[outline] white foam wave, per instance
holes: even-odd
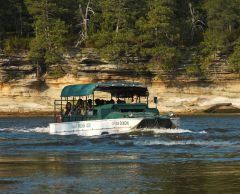
[[[30,132],[43,133],[47,133],[49,132],[49,128],[47,127],[38,127],[34,128],[0,128],[0,131],[13,132],[26,132],[26,133]]]
[[[208,133],[205,131],[197,131],[197,132],[186,129],[177,128],[175,129],[171,129],[159,128],[161,129],[154,128],[150,129],[148,128],[144,128],[146,129],[141,129],[141,132],[151,132],[157,135],[158,134],[172,134],[189,133]],[[50,130],[49,127],[37,127],[35,128],[0,128],[0,131],[13,132],[28,132],[45,133],[49,133]]]
[[[165,128],[156,129],[158,128],[154,129],[148,129],[146,128],[141,131],[146,132],[152,132],[156,134],[170,134],[185,133],[198,133],[203,134],[208,132],[205,131],[190,131],[192,130],[178,128],[174,129],[163,129]]]
[[[227,146],[236,145],[237,143],[238,142],[234,142],[220,141],[219,142],[213,141],[198,141],[194,140],[178,141],[172,141],[154,140],[145,140],[143,141],[136,141],[135,140],[134,145],[142,145],[146,146],[161,145],[167,146],[184,145],[189,145],[206,146],[212,147],[215,146],[225,147]]]

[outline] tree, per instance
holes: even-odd
[[[18,1],[12,0],[0,0],[0,42],[2,38],[4,41],[2,42],[7,42],[6,44],[10,45],[9,43],[13,40],[18,43],[15,43],[21,45],[20,44],[17,39],[21,37],[27,37],[32,32],[31,23],[31,18],[28,13],[23,0],[16,0]],[[12,45],[12,43],[10,47],[14,46]],[[12,49],[14,48],[10,48],[8,49]]]
[[[84,42],[88,39],[88,26],[90,15],[93,14],[94,16],[95,12],[94,13],[93,8],[91,6],[91,0],[88,0],[87,4],[85,9],[84,10],[82,6],[80,2],[79,4],[79,9],[80,23],[78,25],[80,26],[79,37],[76,44],[75,43],[75,47],[79,47],[77,46]]]
[[[229,69],[233,72],[240,74],[240,37],[236,42],[236,44],[234,48],[234,52],[230,55],[229,60]]]
[[[64,36],[67,31],[65,24],[62,20],[58,18],[58,15],[61,10],[57,6],[56,1],[52,0],[25,0],[29,11],[32,15],[34,19],[35,35],[33,39],[30,44],[30,50],[29,55],[31,60],[35,62],[40,68],[40,73],[39,75],[46,72],[48,66],[55,63],[60,62],[64,49],[64,44],[63,46],[65,40]]]
[[[205,51],[209,53],[209,54],[213,54],[219,52],[228,52],[231,48],[233,44],[234,41],[238,36],[240,28],[239,29],[240,23],[240,1],[238,0],[232,0],[228,1],[220,0],[209,0],[205,2],[204,7],[206,9],[207,13],[208,24],[208,28],[205,34],[204,35],[204,43]]]
[[[93,41],[96,47],[99,48],[102,54],[105,57],[111,60],[119,62],[129,62],[130,58],[135,55],[136,39],[137,33],[135,25],[137,19],[144,14],[144,10],[146,5],[144,0],[137,1],[131,0],[103,0],[100,5],[101,20],[99,24],[99,29],[97,33],[93,37]],[[97,16],[94,18],[98,18]]]
[[[146,18],[141,18],[138,22],[138,27],[141,32],[139,37],[141,42],[140,47],[142,55],[149,56],[152,58],[152,62],[158,66],[158,67],[167,72],[175,70],[179,59],[179,52],[177,46],[179,39],[179,30],[177,27],[175,19],[175,14],[174,10],[176,5],[174,1],[163,0],[161,1],[155,0],[151,0],[149,6],[149,10],[147,14]]]

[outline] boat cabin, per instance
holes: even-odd
[[[71,85],[64,87],[61,93],[61,100],[54,100],[54,116],[55,122],[65,122],[76,121],[95,120],[109,119],[124,118],[151,117],[159,115],[158,109],[148,107],[148,98],[149,94],[146,86],[140,83],[137,83],[121,81],[122,82],[110,82],[89,84],[85,84]],[[99,92],[104,92],[105,98],[100,97],[102,93]],[[106,92],[109,96],[106,100]]]

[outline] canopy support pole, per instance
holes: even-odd
[[[62,102],[62,96],[61,99],[61,117],[63,115]]]
[[[54,100],[54,122],[56,122],[56,100]]]
[[[85,115],[87,115],[88,103],[88,97],[86,95],[86,99],[85,110]]]
[[[75,111],[73,110],[75,109],[74,105],[75,97],[73,95],[72,104],[72,111],[73,115]],[[74,120],[76,121],[76,116],[74,114]]]

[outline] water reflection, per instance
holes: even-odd
[[[49,157],[45,158],[17,158],[14,162],[13,158],[1,158],[0,165],[0,173],[1,177],[0,182],[0,191],[16,192],[20,191],[23,193],[66,193],[70,192],[79,193],[152,193],[184,193],[239,193],[239,186],[235,181],[240,179],[240,167],[239,162],[224,163],[218,162],[212,163],[200,162],[174,163],[159,164],[137,163],[116,163],[96,161],[92,163],[81,162],[81,159],[72,161],[66,158],[56,158]]]
[[[44,129],[50,120],[49,118],[15,119],[1,119],[5,122],[0,122],[0,193],[124,193],[201,193],[239,193],[240,167],[240,143],[240,121],[238,116],[231,117],[182,117],[182,129],[163,131],[158,133],[132,134],[117,136],[108,136],[100,138],[88,139],[76,136],[55,136],[44,133]]]

